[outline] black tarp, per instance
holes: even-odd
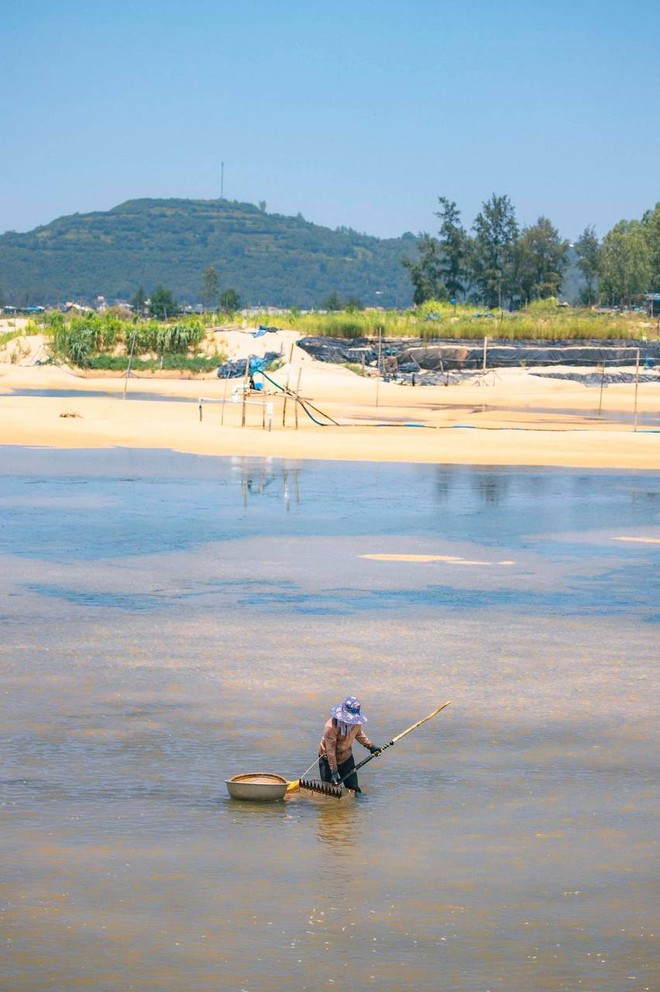
[[[603,369],[590,372],[566,371],[537,371],[530,373],[538,377],[571,380],[589,386],[599,386],[603,384],[613,384],[617,383],[628,384],[638,381],[642,383],[655,383],[660,384],[660,367],[656,370],[640,369],[638,374],[634,370],[627,372]]]
[[[324,362],[361,364],[376,368],[380,349],[382,369],[392,374],[411,372],[417,370],[450,371],[478,369],[484,368],[484,345],[473,341],[430,343],[419,341],[384,339],[380,344],[372,339],[347,340],[321,337],[309,337],[299,340],[298,346],[317,359]],[[490,369],[505,368],[551,366],[635,366],[639,356],[640,365],[648,368],[660,365],[660,342],[586,342],[578,345],[558,343],[488,343],[485,352],[485,366]]]

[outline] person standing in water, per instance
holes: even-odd
[[[352,750],[352,744],[355,739],[373,754],[379,754],[382,749],[372,743],[361,727],[368,719],[361,713],[361,704],[354,696],[350,696],[330,710],[331,718],[326,722],[319,748],[319,773],[322,781],[338,785],[343,779],[343,785],[357,793],[361,792],[358,782]]]

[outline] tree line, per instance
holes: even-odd
[[[473,302],[489,309],[517,309],[535,300],[558,296],[563,278],[574,250],[582,280],[580,302],[584,305],[632,306],[642,303],[646,293],[660,291],[660,202],[639,220],[618,222],[599,242],[593,226],[587,226],[574,245],[562,238],[549,219],[541,215],[535,225],[520,228],[509,196],[493,194],[482,206],[469,233],[464,227],[457,204],[445,197],[438,197],[440,227],[436,237],[426,233],[420,235],[417,260],[403,259],[412,282],[414,303],[420,304],[430,299]]]
[[[142,285],[131,298],[131,306],[137,315],[164,320],[180,314],[182,309],[170,288],[159,285],[148,298]],[[241,306],[240,296],[232,286],[221,291],[218,272],[214,266],[208,265],[202,274],[201,294],[202,306],[205,311],[218,311],[227,314],[236,312]]]

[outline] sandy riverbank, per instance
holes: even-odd
[[[294,347],[293,331],[256,340],[243,332],[230,332],[222,344],[233,357],[277,349],[288,362],[271,378],[296,390],[324,416],[309,412],[328,426],[318,426],[299,408],[296,427],[295,404],[270,384],[262,394],[252,393],[246,406],[231,399],[237,380],[222,381],[214,374],[201,378],[82,376],[69,369],[48,365],[0,364],[0,443],[6,445],[163,448],[208,455],[241,455],[309,459],[331,459],[656,470],[660,468],[660,382],[639,384],[636,402],[634,384],[609,385],[604,391],[567,380],[545,379],[527,370],[502,370],[464,384],[417,388],[360,377],[344,368],[318,363]],[[43,395],[16,393],[35,390],[50,393]],[[200,418],[199,397],[205,399]]]

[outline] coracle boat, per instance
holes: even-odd
[[[275,801],[283,799],[287,791],[288,781],[280,775],[269,773],[256,772],[237,775],[225,782],[230,796],[235,799],[254,801]]]

